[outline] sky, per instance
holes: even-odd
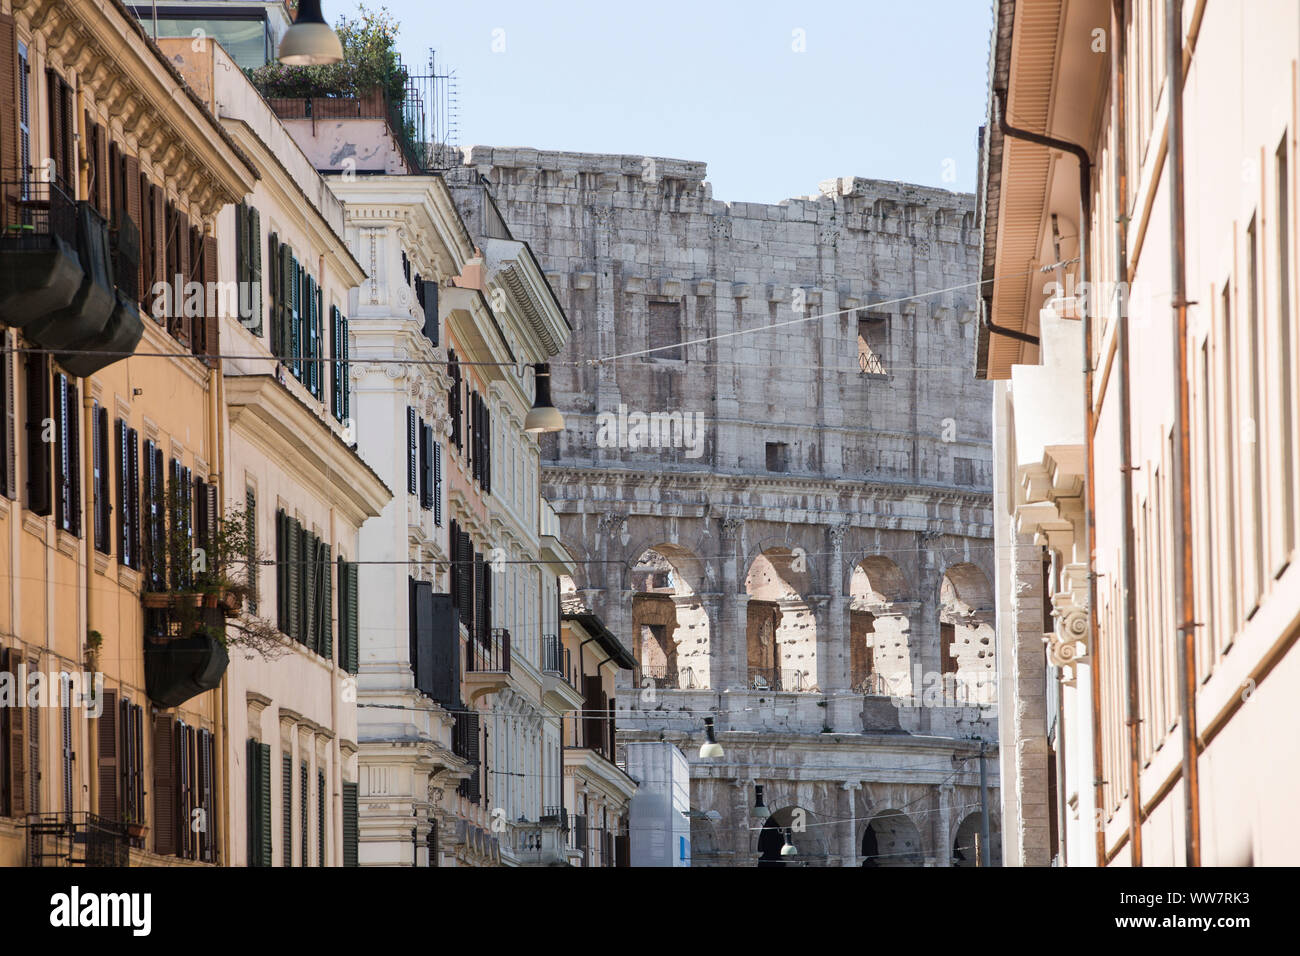
[[[770,202],[816,193],[820,180],[853,175],[969,191],[975,187],[977,130],[984,115],[991,0],[858,0],[854,2],[676,2],[461,0],[389,0],[367,4],[373,9],[384,5],[400,23],[399,50],[411,72],[422,72],[432,47],[441,66],[456,71],[459,145],[519,146],[705,161],[715,199],[731,202]],[[326,19],[356,15],[355,0],[325,0]]]

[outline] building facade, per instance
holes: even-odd
[[[1288,797],[1296,790],[1294,738],[1277,734],[1300,675],[1296,544],[1296,72],[1300,22],[1294,3],[1166,3],[1000,0],[996,15],[982,184],[983,318],[976,344],[976,375],[994,383],[995,494],[1004,832],[1007,862],[1023,865],[1264,865],[1290,862],[1300,840]]]
[[[566,415],[567,430],[542,442],[543,492],[559,514],[562,539],[577,561],[576,591],[639,660],[617,697],[620,740],[673,740],[691,756],[692,806],[720,818],[694,817],[694,865],[750,865],[763,852],[749,819],[756,784],[765,784],[779,827],[795,815],[821,823],[801,833],[803,861],[852,866],[865,861],[949,864],[978,804],[977,739],[995,742],[997,722],[989,711],[994,671],[988,391],[952,359],[974,341],[977,234],[972,198],[938,190],[852,178],[824,182],[819,195],[768,206],[714,201],[701,163],[657,158],[471,147],[464,162],[488,181],[511,231],[534,248],[577,331],[554,366],[556,403]],[[713,716],[728,757],[712,763],[695,760],[705,716]]]

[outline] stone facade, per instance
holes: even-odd
[[[768,205],[715,202],[702,163],[665,159],[473,147],[464,160],[489,181],[504,220],[537,254],[575,330],[553,367],[556,403],[566,415],[567,431],[543,440],[543,491],[560,515],[562,538],[580,563],[575,588],[642,662],[618,700],[622,739],[674,739],[692,758],[692,808],[721,813],[720,821],[697,820],[695,864],[753,862],[760,830],[746,831],[755,782],[764,784],[777,826],[800,807],[811,827],[795,838],[804,862],[853,865],[862,860],[869,822],[892,809],[907,816],[875,826],[876,862],[950,862],[955,831],[979,803],[975,738],[996,739],[996,720],[977,695],[991,701],[993,669],[990,389],[959,366],[974,340],[976,253],[972,196],[850,177],[824,182],[819,195]],[[711,763],[695,760],[704,715],[714,715],[727,757]],[[932,691],[945,673],[949,697],[924,700],[927,679]]]

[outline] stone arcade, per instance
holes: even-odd
[[[779,849],[778,828],[792,828],[798,865],[973,865],[979,822],[979,747],[996,742],[995,691],[989,389],[961,367],[975,337],[977,244],[973,196],[851,177],[823,182],[818,195],[766,205],[714,201],[701,163],[656,158],[473,147],[464,162],[491,183],[504,220],[536,251],[576,331],[554,368],[555,397],[568,430],[543,442],[543,490],[560,515],[562,537],[581,561],[576,590],[638,656],[618,698],[618,740],[673,740],[690,758],[694,865],[749,865]],[[602,419],[629,413],[703,415],[703,454],[672,445],[597,440]],[[704,716],[714,715],[725,758],[698,761]],[[961,705],[921,699],[920,676],[933,675]],[[754,820],[755,784],[763,784],[770,818]],[[991,858],[1000,858],[995,811]],[[995,761],[990,761],[993,807],[997,806]]]

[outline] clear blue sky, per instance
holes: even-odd
[[[399,47],[408,66],[423,69],[430,46],[458,76],[460,146],[479,144],[673,157],[706,162],[716,200],[769,202],[815,192],[819,180],[856,175],[973,191],[976,173],[976,136],[986,105],[986,76],[991,8],[989,0],[865,0],[838,2],[618,2],[614,0],[556,2],[388,0],[384,5],[402,23]],[[356,13],[355,0],[325,0],[326,19]],[[800,29],[805,51],[794,51]]]

